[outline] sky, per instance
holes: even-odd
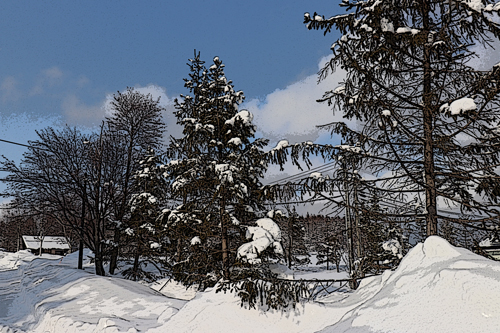
[[[246,100],[243,106],[253,113],[258,130],[257,136],[271,139],[271,146],[281,139],[287,139],[292,143],[309,140],[320,142],[341,143],[338,137],[331,139],[328,133],[319,133],[315,126],[341,119],[341,113],[334,114],[328,105],[315,103],[325,91],[337,88],[345,73],[339,71],[317,85],[317,73],[331,55],[330,46],[339,36],[337,31],[324,36],[322,31],[307,30],[302,22],[305,12],[317,12],[327,17],[345,12],[335,2],[323,0],[223,1],[163,1],[159,0],[137,1],[69,1],[55,0],[48,2],[20,0],[3,0],[0,6],[0,139],[24,143],[37,138],[35,131],[49,126],[64,125],[91,127],[100,124],[106,115],[106,104],[115,92],[131,87],[160,98],[166,110],[164,117],[169,135],[180,136],[179,128],[175,126],[173,99],[186,92],[183,80],[189,73],[187,62],[196,50],[201,52],[201,58],[209,64],[216,55],[224,62],[226,75],[235,84],[235,89],[244,91]],[[25,148],[0,142],[0,155],[19,161]],[[482,52],[478,65],[488,67],[492,61],[498,61],[492,52]],[[298,171],[290,167],[286,171],[291,174]]]
[[[320,31],[308,31],[302,23],[304,11],[323,11],[332,14],[339,9],[327,1],[195,1],[53,1],[46,3],[35,1],[6,1],[0,3],[0,31],[4,32],[0,44],[0,96],[2,115],[29,113],[46,116],[57,115],[70,124],[91,124],[95,122],[106,96],[129,86],[135,87],[158,86],[165,90],[167,96],[174,97],[184,92],[183,79],[188,75],[187,59],[193,56],[194,50],[200,51],[203,59],[208,61],[218,55],[226,65],[226,74],[249,99],[265,99],[268,94],[315,74],[320,59],[329,53],[332,37],[325,37]]]
[[[188,76],[189,69],[186,64],[196,49],[208,64],[217,55],[224,62],[226,75],[235,84],[235,89],[244,91],[247,100],[243,106],[253,112],[258,130],[257,136],[269,138],[273,144],[286,137],[291,143],[316,139],[320,136],[314,126],[331,121],[332,111],[325,105],[319,105],[314,101],[343,79],[340,72],[320,85],[317,84],[317,72],[331,53],[329,47],[338,36],[334,33],[326,36],[320,31],[308,31],[303,24],[303,13],[318,11],[328,16],[340,13],[344,10],[327,0],[301,1],[164,1],[55,1],[45,2],[17,0],[0,2],[0,29],[3,33],[0,42],[0,139],[27,144],[29,140],[37,140],[36,131],[48,126],[65,125],[91,127],[100,124],[106,115],[105,106],[113,94],[131,87],[161,98],[168,134],[180,136],[180,129],[175,125],[173,99],[186,92],[183,79]],[[0,142],[0,154],[10,159],[19,160],[26,148]]]

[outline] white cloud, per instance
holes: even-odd
[[[1,99],[3,103],[10,101],[15,101],[19,99],[21,95],[21,93],[19,89],[18,90],[19,83],[16,78],[12,76],[8,76],[1,81],[0,87]]]
[[[92,126],[99,125],[102,120],[104,120],[105,112],[103,107],[104,103],[103,101],[96,105],[88,105],[83,102],[74,94],[69,94],[62,99],[61,106],[62,111],[66,121],[70,125],[79,125]]]
[[[38,76],[37,82],[30,92],[30,96],[39,95],[43,94],[46,88],[51,88],[62,83],[64,78],[64,72],[56,66],[52,67],[44,70],[42,70]]]
[[[315,126],[341,120],[343,115],[337,111],[334,116],[332,109],[325,103],[317,103],[316,100],[321,98],[324,92],[338,87],[345,77],[345,72],[339,69],[335,73],[331,74],[324,80],[318,84],[318,75],[314,74],[290,85],[283,89],[279,89],[267,95],[264,101],[254,99],[247,102],[242,106],[254,114],[254,119],[259,131],[263,133],[264,137],[274,140],[278,140],[286,138],[292,142],[295,141],[316,140],[319,136],[319,131]],[[319,69],[331,58],[326,56],[320,60]]]
[[[90,80],[84,75],[83,75],[79,77],[76,83],[76,86],[79,88],[81,88],[85,86],[90,83]]]

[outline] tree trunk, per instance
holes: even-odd
[[[138,274],[139,268],[140,250],[140,244],[138,244],[136,248],[136,250],[134,258],[134,262],[132,270],[133,277],[133,281],[137,281]]]
[[[292,241],[292,233],[293,221],[293,217],[289,217],[288,222],[288,268],[291,269],[292,263],[292,250],[293,246]]]
[[[177,238],[176,255],[176,262],[178,263],[180,262],[182,258],[181,254],[182,246],[182,241],[180,237],[180,235],[178,239]]]
[[[346,202],[345,215],[345,219],[347,232],[348,248],[349,274],[350,277],[353,277],[354,273],[354,253],[353,230],[353,225],[350,212],[350,204],[348,187],[347,174],[347,167],[345,159],[343,163],[344,175],[344,189]]]
[[[43,240],[44,236],[43,237],[41,233],[40,236],[40,241],[39,252],[39,256],[42,256]]]
[[[119,253],[119,249],[120,239],[121,235],[118,226],[114,228],[113,248],[110,257],[110,263],[109,272],[112,276],[115,272],[116,267],[117,269],[117,264]]]
[[[84,229],[85,209],[85,197],[84,199],[82,195],[82,212],[80,228],[80,239],[79,246],[78,265],[78,269],[83,269],[83,258],[84,238]],[[84,193],[86,193],[86,181],[84,181]]]
[[[229,280],[230,275],[229,272],[229,257],[228,253],[229,243],[227,231],[227,226],[224,217],[225,207],[225,203],[224,199],[221,199],[220,210],[221,235],[222,251],[222,263],[224,279]]]
[[[101,248],[100,250],[101,244],[99,243],[95,245],[94,258],[96,275],[103,276],[105,276],[105,271],[103,265],[103,258]]]
[[[131,176],[132,150],[133,152],[133,136],[129,132],[130,137],[128,149],[127,163],[126,168],[125,180],[123,188],[123,197],[118,214],[118,221],[122,222],[125,212],[127,205],[129,181]],[[109,274],[113,275],[117,266],[117,264],[119,253],[119,247],[121,235],[120,230],[118,226],[116,226],[114,232],[114,247],[111,252],[110,259]]]
[[[432,102],[433,98],[432,88],[431,52],[432,42],[428,40],[430,34],[429,27],[429,16],[430,10],[428,0],[422,0],[423,16],[423,27],[427,37],[427,41],[424,45],[423,64],[424,75],[423,78],[423,118],[424,140],[424,161],[425,183],[426,207],[427,214],[426,223],[426,236],[437,235],[437,200],[435,182],[435,169],[433,148],[433,111]]]

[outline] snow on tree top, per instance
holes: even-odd
[[[345,95],[345,86],[340,86],[336,88],[333,92],[335,94],[341,95]]]
[[[401,253],[401,246],[398,240],[392,239],[388,241],[387,241],[382,244],[382,246],[385,251],[392,252],[392,254],[396,256],[400,259],[404,256]]]
[[[334,147],[339,149],[348,151],[356,153],[360,153],[361,152],[361,148],[359,147],[347,145],[343,144],[345,145],[338,145]]]
[[[380,0],[376,0],[374,4],[372,6],[365,8],[366,11],[370,11],[370,12],[374,11],[375,7],[376,7],[383,2]]]
[[[228,120],[225,121],[225,124],[228,124],[234,126],[234,123],[236,119],[238,119],[242,120],[244,125],[251,125],[253,120],[253,114],[251,113],[247,110],[243,110],[239,112],[234,116]]]
[[[271,211],[267,212],[266,216],[272,219],[273,218],[276,216],[284,216],[283,212],[280,210],[269,210]]]
[[[150,248],[153,249],[157,249],[161,248],[161,245],[159,243],[155,242],[154,242],[150,244]]]
[[[320,172],[314,172],[310,174],[309,177],[310,178],[316,179],[317,181],[322,182],[326,179],[330,179],[329,178],[328,174],[325,178]]]
[[[362,29],[363,29],[367,31],[368,32],[370,32],[374,30],[366,24],[364,24],[359,28]]]
[[[400,34],[409,33],[409,32],[413,34],[414,35],[419,33],[421,31],[417,29],[413,29],[409,27],[401,27],[396,30],[396,33]]]
[[[275,222],[268,218],[264,218],[257,221],[257,227],[247,227],[246,238],[249,239],[253,239],[250,242],[242,244],[237,251],[237,258],[248,263],[253,264],[261,263],[260,254],[269,247],[273,245],[274,252],[278,254],[283,254],[283,250],[280,243],[281,239],[281,231]]]
[[[240,138],[236,137],[231,139],[228,141],[228,144],[232,144],[237,146],[242,145],[242,142]]]
[[[390,32],[394,33],[394,27],[392,22],[391,22],[386,18],[382,18],[380,21],[381,28],[383,32]]]

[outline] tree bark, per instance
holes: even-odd
[[[85,203],[86,201],[83,195],[82,197],[82,214],[80,228],[80,239],[79,246],[78,265],[78,269],[83,269],[83,258],[84,238],[84,229],[85,209]],[[86,181],[84,181],[84,195],[86,192]]]
[[[225,208],[225,201],[223,197],[220,202],[220,214],[221,232],[222,254],[222,261],[223,273],[224,279],[229,280],[230,275],[229,272],[229,257],[228,253],[229,243],[227,230],[227,226],[224,218]]]
[[[133,135],[129,133],[130,137],[128,149],[127,163],[126,167],[125,180],[123,188],[123,196],[122,201],[118,215],[118,221],[123,222],[123,218],[125,214],[126,204],[128,196],[128,190],[131,173],[132,154],[133,148]],[[120,230],[118,226],[116,226],[114,232],[114,247],[111,252],[110,260],[109,273],[113,275],[117,266],[117,264],[119,253],[119,247],[121,235]],[[132,128],[131,132],[135,131]]]
[[[423,16],[423,27],[428,39],[424,45],[423,64],[423,117],[424,139],[424,161],[425,183],[426,205],[427,218],[426,219],[426,236],[437,235],[437,199],[435,183],[435,170],[433,144],[433,121],[434,119],[432,103],[432,87],[431,51],[432,43],[429,39],[430,34],[429,19],[430,9],[428,0],[422,0]]]
[[[139,268],[140,250],[140,244],[137,244],[136,250],[134,258],[134,262],[132,271],[133,277],[133,281],[137,281],[138,272]]]

